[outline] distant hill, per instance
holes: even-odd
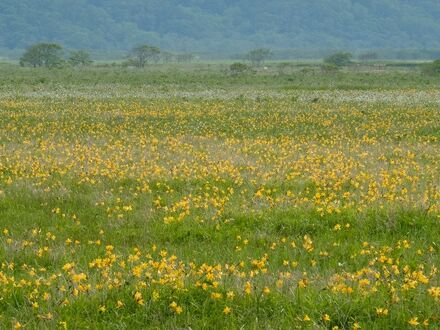
[[[149,43],[163,48],[177,51],[238,52],[261,46],[279,49],[306,48],[322,49],[329,48],[440,48],[440,0],[246,0],[49,0],[0,0],[0,49],[21,49],[31,44],[42,40],[58,42],[69,48],[79,48],[105,50],[127,49],[138,43]]]

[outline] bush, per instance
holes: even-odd
[[[248,71],[249,70],[249,66],[243,63],[237,62],[232,64],[231,64],[229,68],[232,75],[237,75],[242,74]]]
[[[440,75],[440,59],[438,59],[424,66],[423,71],[425,74],[432,75]]]
[[[338,66],[334,64],[325,63],[321,65],[321,70],[326,73],[331,73],[340,71],[339,70],[339,66]]]
[[[339,67],[340,67],[352,64],[351,63],[352,54],[345,52],[340,52],[329,56],[324,59],[324,63],[329,65],[333,65]]]
[[[262,64],[265,60],[269,59],[272,55],[272,53],[270,49],[264,48],[259,48],[257,49],[253,49],[245,56],[251,61],[252,65],[256,65],[258,66]]]

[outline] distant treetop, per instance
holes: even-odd
[[[54,67],[62,63],[63,60],[62,55],[63,55],[62,48],[60,45],[53,43],[39,43],[34,45],[27,48],[25,52],[20,59],[20,65],[24,66],[28,65],[34,67],[42,67],[40,66],[49,67]]]

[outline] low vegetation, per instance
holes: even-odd
[[[384,72],[352,72],[349,68],[331,75],[323,74],[318,64],[300,67],[267,63],[267,68],[256,68],[254,73],[231,76],[229,64],[160,65],[137,70],[123,67],[34,68],[0,65],[0,259],[0,328],[17,329],[270,328],[375,329],[438,328],[440,311],[439,243],[440,231],[440,150],[438,78],[422,74],[419,69],[388,69]]]
[[[434,76],[439,76],[440,74],[440,59],[438,59],[424,66],[423,70],[425,74],[431,75]]]

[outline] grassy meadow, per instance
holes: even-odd
[[[375,66],[325,73],[312,65],[271,64],[255,73],[231,77],[225,64],[198,64],[141,70],[107,66],[78,69],[34,69],[0,64],[0,329],[438,329],[440,325],[440,93],[440,78],[425,76],[412,66]]]

